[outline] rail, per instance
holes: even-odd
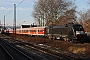
[[[24,53],[19,50],[11,45],[7,42],[2,39],[0,39],[0,43],[2,44],[0,44],[10,57],[14,60],[19,60],[17,59],[22,60],[20,59],[24,60],[35,60],[33,59],[32,58],[28,56]],[[14,53],[13,54],[13,52],[14,52]],[[20,58],[20,57],[21,57],[22,58]]]

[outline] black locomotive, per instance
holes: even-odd
[[[64,26],[52,26],[46,27],[46,36],[51,39],[62,39],[66,41],[70,41],[81,40],[81,41],[84,40],[85,36],[84,27],[83,29],[82,25],[78,24],[68,24]]]

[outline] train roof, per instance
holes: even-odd
[[[64,26],[48,26],[45,28],[66,28],[76,26],[82,26],[79,24],[67,24]]]
[[[64,26],[48,26],[45,28],[67,28]]]
[[[69,27],[78,26],[82,26],[79,24],[68,24],[65,26]]]
[[[42,26],[40,27],[29,27],[32,28],[45,28],[47,26]]]
[[[38,29],[45,28],[47,26],[44,26],[40,27],[35,27],[23,28],[19,28],[22,29]]]

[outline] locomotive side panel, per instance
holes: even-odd
[[[51,38],[57,39],[64,38],[68,38],[68,36],[70,32],[70,28],[69,27],[59,26],[52,26],[54,27],[50,27],[46,28],[46,36],[47,34],[48,38],[52,39]],[[73,33],[73,32],[72,31],[72,33]]]

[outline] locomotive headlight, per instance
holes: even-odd
[[[80,37],[78,36],[84,36],[84,31],[76,31],[76,36]]]
[[[84,31],[76,31],[76,34],[84,34]]]

